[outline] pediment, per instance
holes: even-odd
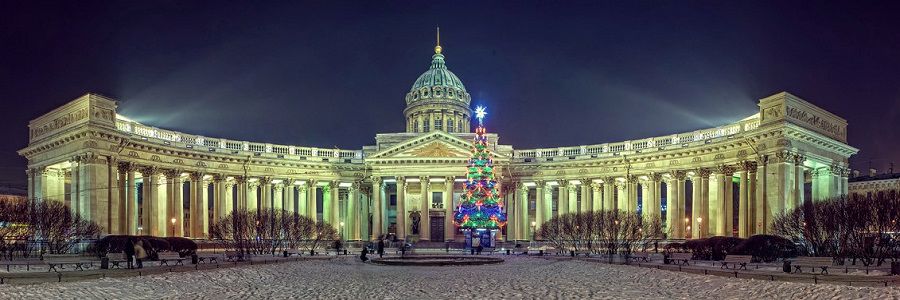
[[[466,160],[470,158],[470,153],[472,145],[471,141],[463,139],[441,131],[435,131],[406,141],[384,150],[368,157],[367,160],[390,159],[449,159],[453,160],[460,159]]]

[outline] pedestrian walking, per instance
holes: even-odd
[[[144,244],[139,240],[135,243],[134,250],[136,261],[136,267],[140,270],[143,266],[141,261],[147,257],[147,253],[145,249],[142,244]]]
[[[384,248],[385,244],[383,239],[379,239],[377,247],[377,251],[379,255],[379,258],[382,258],[384,253]]]
[[[123,249],[123,253],[125,254],[127,262],[127,268],[130,269],[134,268],[134,261],[135,252],[134,250],[135,246],[134,242],[131,238],[127,238]]]

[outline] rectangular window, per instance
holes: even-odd
[[[454,128],[453,124],[454,124],[452,120],[447,120],[447,132],[454,132]]]
[[[430,121],[426,118],[423,123],[423,132],[429,132],[430,126]]]
[[[443,193],[441,192],[433,192],[432,195],[432,201],[431,208],[444,208],[443,203]]]
[[[434,122],[434,129],[437,130],[442,130],[443,126],[442,125],[442,120],[440,119],[435,119]]]

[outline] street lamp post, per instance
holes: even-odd
[[[698,233],[698,238],[702,238],[703,237],[702,228],[702,218],[700,217],[697,218],[698,223],[697,227]]]
[[[686,240],[689,234],[690,236],[690,220],[689,218],[685,218],[684,220],[686,228],[686,231],[684,235],[684,237]]]
[[[533,221],[531,223],[532,238],[532,242],[536,240],[536,223],[537,222]]]
[[[172,228],[172,234],[171,236],[175,237],[175,230],[176,218],[172,218],[171,220]]]

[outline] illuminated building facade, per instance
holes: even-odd
[[[110,234],[174,235],[202,238],[207,237],[209,224],[237,209],[285,209],[332,223],[347,240],[365,240],[388,234],[412,240],[442,241],[461,238],[452,222],[453,210],[461,192],[474,135],[470,132],[471,98],[461,80],[447,68],[440,47],[436,47],[429,69],[418,78],[406,95],[405,132],[375,134],[375,144],[356,149],[337,149],[250,142],[171,131],[133,121],[117,113],[116,100],[89,93],[29,122],[29,145],[18,152],[27,159],[28,197],[37,201],[62,201],[79,213],[99,223]],[[809,201],[817,201],[848,193],[848,157],[859,151],[847,144],[845,120],[789,93],[780,93],[759,100],[759,112],[737,122],[707,129],[610,143],[520,150],[500,143],[497,133],[487,134],[509,221],[501,233],[504,240],[530,240],[542,222],[566,212],[618,209],[665,218],[670,238],[678,239],[720,235],[746,236],[765,233],[774,215]]]

